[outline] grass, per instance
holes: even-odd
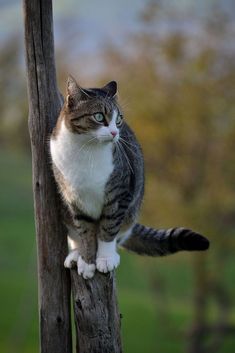
[[[24,156],[7,153],[0,153],[1,172],[0,177],[1,196],[0,201],[0,259],[1,269],[0,286],[1,290],[0,327],[0,351],[6,353],[33,353],[39,351],[38,334],[37,292],[36,257],[32,196],[31,187],[31,166],[30,159]],[[192,299],[194,285],[193,280],[190,254],[182,253],[171,257],[159,259],[151,259],[143,258],[121,251],[121,264],[117,272],[119,304],[122,315],[122,331],[124,351],[128,353],[154,353],[158,352],[167,353],[183,353],[186,345],[185,333],[190,326],[193,314]],[[229,337],[222,346],[220,353],[228,353],[235,350],[235,338]],[[225,275],[231,288],[231,294],[235,294],[234,284],[230,280],[235,274],[230,264]],[[234,311],[231,311],[231,316],[235,317]]]

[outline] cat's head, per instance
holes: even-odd
[[[72,76],[69,76],[67,84],[67,96],[63,111],[67,128],[74,133],[80,134],[101,142],[116,142],[119,138],[119,133],[123,120],[123,116],[119,106],[116,100],[117,90],[117,84],[114,80],[110,82],[102,88],[95,88],[85,89],[80,87]]]

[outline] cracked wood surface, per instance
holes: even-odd
[[[71,271],[74,313],[75,319],[77,338],[76,342],[77,348],[77,353],[122,353],[120,330],[120,316],[117,304],[115,278],[114,273],[102,274],[97,271],[93,278],[89,280],[85,280],[80,276],[77,275],[76,269],[71,270]]]

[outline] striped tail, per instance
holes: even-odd
[[[201,251],[209,249],[209,243],[208,239],[203,236],[188,229],[183,228],[161,229],[157,230],[152,228],[146,227],[140,224],[135,224],[129,237],[120,242],[120,246],[128,250],[136,253],[140,255],[157,256],[162,256],[175,253],[182,250],[193,251]]]

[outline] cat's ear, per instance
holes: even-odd
[[[74,78],[70,75],[69,76],[67,82],[67,93],[66,102],[68,107],[71,108],[75,105],[76,102],[85,98],[84,90],[79,86]]]
[[[79,93],[80,89],[80,88],[76,81],[71,74],[70,76],[69,74],[67,81],[67,95],[75,95]]]
[[[117,83],[116,81],[112,81],[110,82],[103,87],[101,89],[105,92],[106,92],[108,97],[114,98],[116,96],[117,92]]]

